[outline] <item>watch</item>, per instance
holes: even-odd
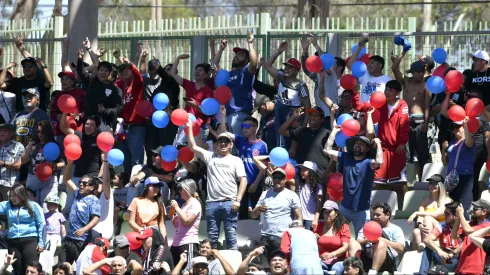
[[[45,69],[49,68],[45,65],[40,67],[43,69]]]

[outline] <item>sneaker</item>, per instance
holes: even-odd
[[[376,270],[370,269],[368,273],[368,275],[377,275],[378,274]]]
[[[418,250],[421,251],[425,250],[426,246],[424,243],[421,243],[420,245],[419,243]]]

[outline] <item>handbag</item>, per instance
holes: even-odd
[[[449,172],[447,176],[445,178],[444,184],[447,191],[448,192],[450,192],[454,190],[458,184],[459,182],[459,174],[457,173],[457,169],[456,169],[459,158],[460,153],[462,146],[463,148],[463,142],[465,141],[462,141],[461,144],[458,149],[457,153],[453,170]]]

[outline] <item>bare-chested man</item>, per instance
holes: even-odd
[[[403,99],[407,102],[409,110],[410,126],[409,142],[408,143],[409,147],[407,153],[409,163],[414,163],[419,180],[422,181],[422,173],[424,165],[430,161],[429,147],[427,135],[429,119],[431,98],[431,94],[425,87],[424,75],[426,70],[426,64],[421,60],[412,63],[407,73],[411,73],[413,77],[407,77],[402,74],[400,70],[400,64],[407,51],[403,51],[400,57],[392,55],[392,70],[396,79],[402,83],[403,87]]]

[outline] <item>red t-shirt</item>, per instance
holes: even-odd
[[[460,256],[459,262],[456,271],[456,273],[471,275],[479,275],[483,274],[483,270],[485,261],[486,254],[483,249],[478,247],[472,243],[468,236],[465,236],[462,245],[462,250]],[[478,230],[483,228],[490,227],[490,223],[488,222],[479,225],[473,226],[473,229]]]
[[[53,122],[56,122],[56,125],[53,125],[54,130],[56,135],[64,135],[62,131],[60,130],[59,126],[59,122],[56,115],[63,113],[59,110],[57,102],[60,97],[65,94],[70,95],[76,100],[77,110],[76,108],[75,114],[83,113],[86,96],[86,92],[83,89],[75,88],[67,91],[60,91],[52,100],[50,108],[50,117]],[[78,127],[82,126],[84,121],[83,117],[82,115],[80,121],[76,121]]]
[[[127,83],[121,79],[116,80],[116,86],[121,89],[123,97],[123,105],[122,112],[118,115],[123,118],[126,124],[144,124],[147,122],[146,118],[139,116],[136,112],[135,106],[139,101],[143,100],[143,79],[138,69],[133,65],[131,65],[131,69],[133,77],[132,81],[129,83]]]
[[[432,231],[431,230],[431,234],[438,238],[441,250],[442,249],[449,249],[451,250],[457,247],[460,243],[459,239],[454,241],[451,237],[451,226],[447,225],[444,221],[443,223],[439,223],[437,227],[434,227]]]
[[[348,224],[343,224],[340,230],[335,233],[334,236],[322,236],[323,230],[324,222],[320,222],[314,232],[321,236],[318,240],[319,255],[326,253],[330,253],[335,251],[342,247],[342,242],[350,243],[350,229]],[[339,256],[335,259],[331,263],[344,260],[346,258],[346,254],[341,256]]]
[[[202,86],[200,89],[196,90],[196,86],[195,83],[185,79],[183,79],[182,87],[184,88],[186,95],[187,100],[192,99],[196,101],[199,106],[206,98],[213,98],[213,92],[211,88],[207,85]],[[200,111],[186,104],[185,109],[188,113],[194,114],[196,116],[196,120],[199,125],[201,125],[210,119]]]

